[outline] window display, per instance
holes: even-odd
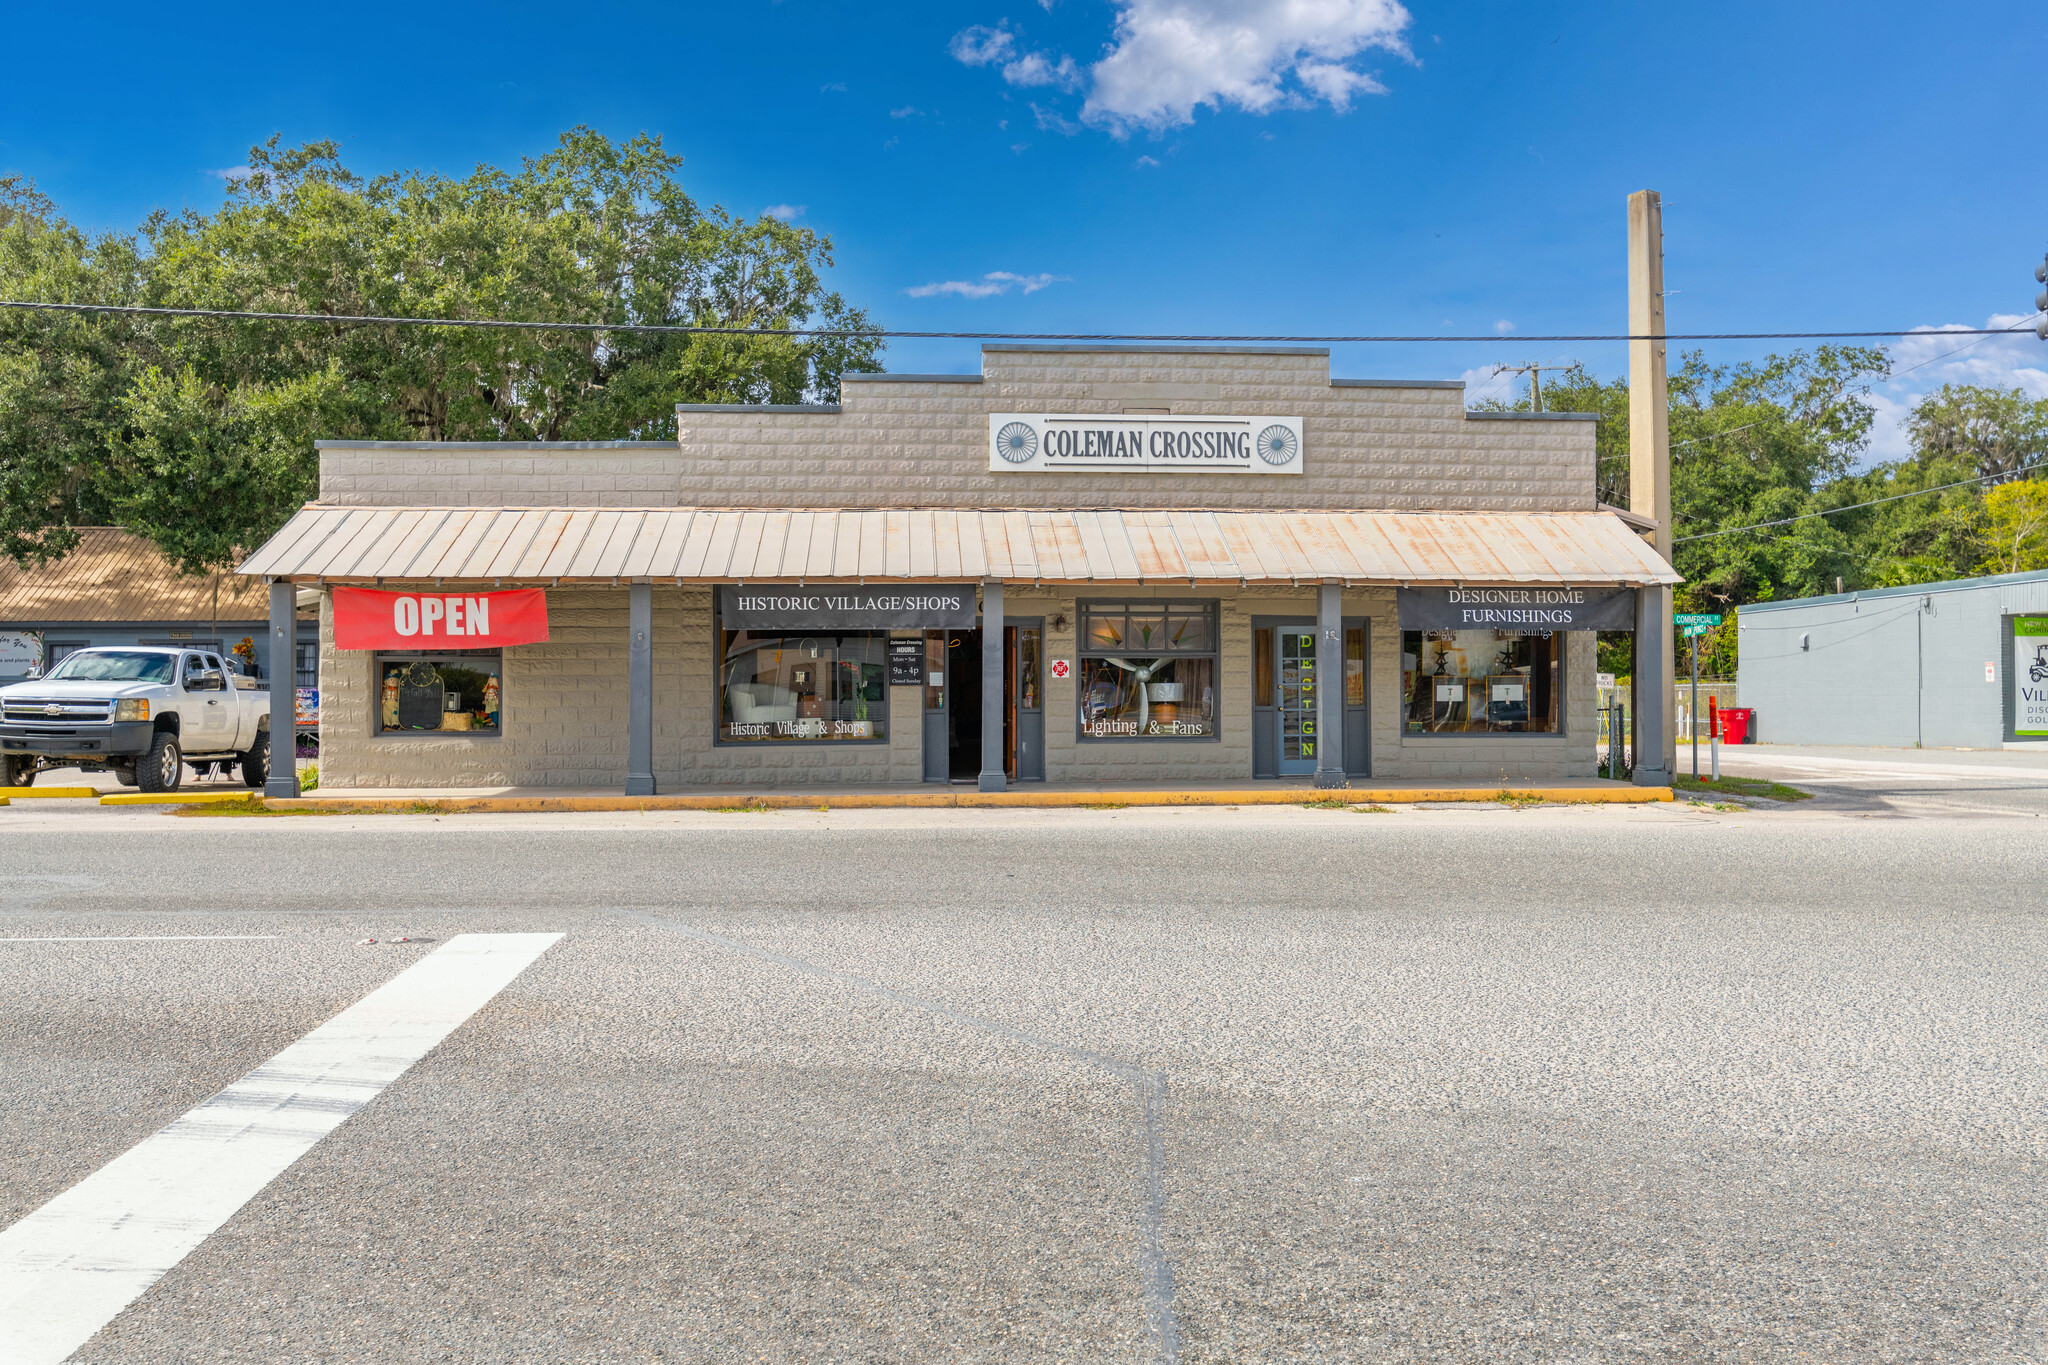
[[[1403,633],[1403,685],[1406,702],[1404,729],[1408,734],[1469,733],[1560,733],[1564,634],[1485,629],[1460,630],[1408,631]]]
[[[501,731],[502,655],[495,650],[472,653],[426,654],[381,654],[377,656],[378,733],[460,732],[496,734]]]
[[[1080,734],[1087,739],[1203,739],[1217,736],[1217,622],[1214,602],[1086,604],[1081,611],[1081,657],[1078,671]]]
[[[718,742],[879,741],[886,738],[888,632],[796,635],[743,631],[722,632]]]

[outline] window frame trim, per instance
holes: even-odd
[[[370,740],[375,741],[391,739],[458,740],[504,740],[507,728],[506,713],[505,646],[491,649],[424,651],[370,650],[372,673],[369,713],[371,721]],[[383,724],[381,706],[382,664],[386,659],[436,662],[441,661],[458,662],[465,658],[497,658],[498,664],[497,675],[501,691],[498,725],[493,729],[456,731],[386,729]]]
[[[710,681],[712,722],[711,737],[713,748],[749,752],[771,752],[787,747],[821,747],[835,749],[866,747],[886,747],[893,742],[894,719],[891,709],[887,643],[898,628],[823,631],[812,633],[835,639],[854,636],[877,637],[882,643],[882,706],[885,729],[881,735],[862,738],[817,738],[770,740],[734,740],[721,736],[723,707],[723,677],[727,660],[726,632],[717,609],[715,592],[712,610],[714,655]],[[792,631],[776,632],[779,638],[790,638]],[[737,630],[733,633],[768,634],[763,632]],[[795,635],[801,638],[800,627]]]
[[[1075,663],[1073,684],[1075,742],[1090,745],[1131,745],[1155,747],[1174,744],[1220,744],[1224,739],[1221,599],[1143,598],[1121,596],[1077,599],[1075,605]],[[1098,651],[1090,651],[1086,640],[1088,615],[1092,608],[1118,606],[1159,607],[1163,614],[1172,614],[1174,607],[1199,607],[1209,615],[1212,647],[1205,652],[1148,651],[1145,656],[1179,659],[1205,659],[1211,661],[1217,707],[1214,733],[1204,736],[1099,736],[1086,734],[1083,702],[1088,658],[1105,656]]]
[[[1404,683],[1401,689],[1397,720],[1401,741],[1405,744],[1412,741],[1426,744],[1457,741],[1499,741],[1518,743],[1565,740],[1570,737],[1571,709],[1569,702],[1569,667],[1571,656],[1576,652],[1568,643],[1568,636],[1579,632],[1560,630],[1548,633],[1561,641],[1558,669],[1558,727],[1549,731],[1471,730],[1457,731],[1413,731],[1409,730],[1408,709],[1413,699]],[[1370,643],[1368,637],[1368,699],[1370,695]],[[1401,652],[1405,652],[1405,637],[1410,631],[1402,630]],[[1516,632],[1525,635],[1540,635],[1544,632]],[[1397,672],[1400,667],[1397,653]]]

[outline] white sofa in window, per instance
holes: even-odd
[[[766,683],[736,683],[728,686],[727,693],[734,723],[794,722],[797,717],[796,695],[788,688]]]

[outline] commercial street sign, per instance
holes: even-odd
[[[1674,624],[1681,626],[1709,628],[1719,626],[1723,619],[1720,614],[1706,613],[1676,613],[1673,617]]]

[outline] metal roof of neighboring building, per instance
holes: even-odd
[[[1315,581],[1327,579],[1381,583],[1569,584],[1676,583],[1683,580],[1616,516],[1604,513],[862,509],[748,510],[712,509],[340,507],[307,506],[237,570],[240,574],[298,579],[511,582],[640,580],[681,582],[984,579],[1089,583]]]
[[[40,622],[188,622],[264,620],[269,612],[267,595],[260,583],[226,572],[208,576],[183,576],[147,539],[117,527],[79,528],[81,545],[64,559],[40,568],[25,568],[0,555],[0,624],[25,625]]]
[[[1913,596],[2000,589],[2048,580],[2048,570],[2034,570],[2008,574],[1947,580],[1895,587],[1857,590],[1840,594],[1827,594],[1744,604],[1738,610],[1743,614]]]

